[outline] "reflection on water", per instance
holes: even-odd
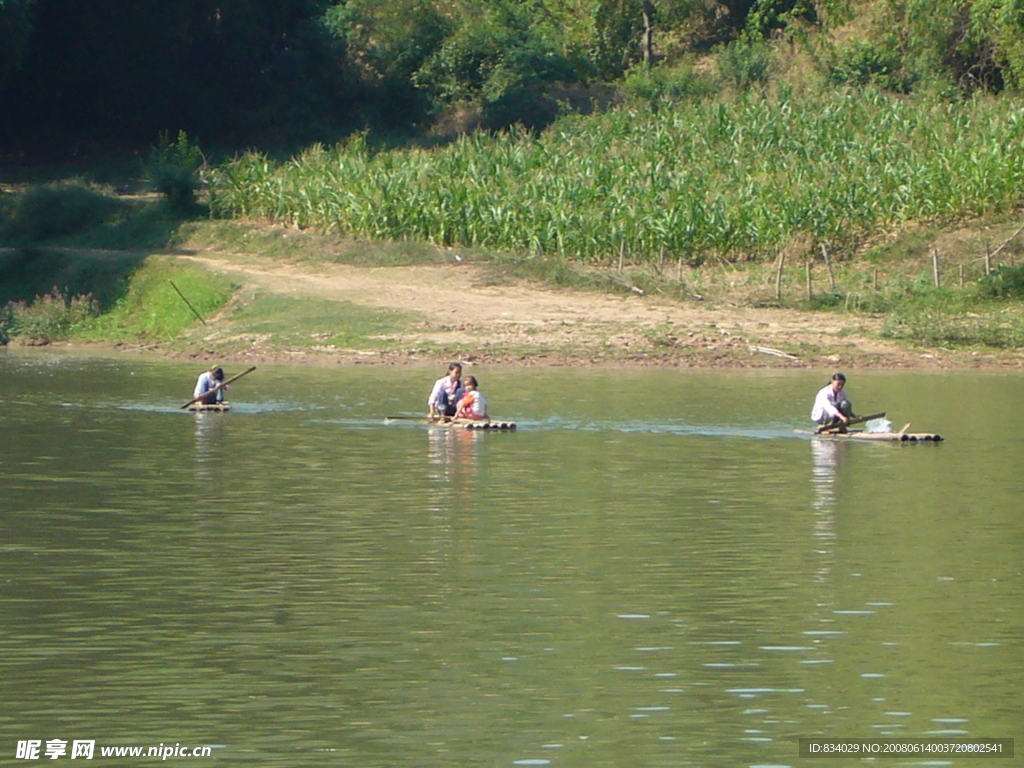
[[[431,479],[443,485],[453,485],[466,492],[473,491],[475,470],[478,462],[481,441],[487,436],[479,430],[448,428],[432,426],[426,430],[429,443],[428,455],[431,469]]]
[[[814,496],[812,507],[815,543],[815,554],[820,557],[819,566],[815,571],[815,579],[818,583],[827,581],[832,569],[834,538],[835,540],[836,481],[843,450],[846,446],[835,441],[819,439],[811,439],[812,465],[811,484]]]
[[[841,456],[842,445],[836,441],[817,439],[813,439],[808,442],[811,448],[813,466],[811,481],[815,496],[813,508],[830,513],[834,512],[835,500],[835,482]]]
[[[205,494],[212,492],[213,482],[218,473],[216,465],[222,443],[225,420],[229,414],[197,411],[190,414],[194,421],[194,451],[195,473],[197,484],[201,492]]]
[[[431,375],[375,369],[304,370],[304,393],[296,399],[293,370],[261,370],[234,393],[231,414],[184,414],[176,408],[192,369],[171,364],[0,355],[0,414],[6,437],[0,456],[5,488],[0,508],[0,739],[95,738],[105,744],[216,743],[219,759],[272,766],[573,765],[816,765],[796,758],[797,737],[947,734],[1011,736],[1022,715],[1020,518],[1022,424],[988,432],[964,403],[979,400],[1005,420],[1022,390],[1004,379],[858,376],[858,391],[899,409],[959,414],[934,427],[951,438],[942,446],[856,445],[795,437],[819,378],[799,373],[764,381],[743,373],[526,371],[488,372],[488,394],[521,428],[506,434],[383,423],[383,415],[417,407]],[[733,409],[753,386],[770,393],[756,418]],[[367,393],[388,392],[386,408]]]

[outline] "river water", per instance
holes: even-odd
[[[1024,717],[1024,514],[1024,378],[1018,373],[845,372],[857,411],[887,411],[895,426],[942,433],[943,444],[835,444],[796,434],[830,371],[695,371],[475,368],[494,417],[518,421],[517,433],[449,431],[384,416],[420,412],[437,370],[430,368],[264,366],[232,387],[230,414],[193,414],[181,410],[201,366],[155,360],[0,349],[0,612],[0,753],[12,759],[21,740],[93,740],[100,745],[212,745],[215,759],[264,766],[809,766],[831,762],[797,758],[798,737],[1018,737]]]

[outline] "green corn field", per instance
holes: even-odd
[[[876,93],[852,91],[813,97],[746,97],[732,102],[700,101],[657,112],[622,107],[599,115],[564,117],[538,137],[525,131],[465,136],[439,149],[407,149],[373,152],[361,136],[334,148],[314,146],[285,163],[276,163],[261,154],[247,154],[218,168],[210,190],[213,215],[264,219],[362,238],[423,240],[439,245],[477,246],[598,263],[680,260],[695,266],[711,258],[731,260],[769,258],[794,240],[841,249],[912,222],[945,222],[1007,210],[1024,202],[1024,104],[1007,98],[941,103],[898,99]]]

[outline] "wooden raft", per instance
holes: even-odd
[[[446,428],[477,430],[488,430],[515,431],[517,428],[517,423],[510,421],[486,420],[466,420],[458,419],[440,420],[436,421],[427,419],[426,422],[431,426]]]
[[[514,431],[518,428],[515,422],[505,421],[456,421],[451,423],[451,426],[458,428],[459,427],[476,430],[497,430]]]
[[[453,419],[445,421],[429,421],[430,425],[441,427],[458,429],[515,431],[517,427],[516,423],[511,421],[479,420],[481,421]]]
[[[448,417],[433,419],[426,417],[407,415],[385,416],[385,423],[404,420],[424,423],[431,427],[481,430],[514,431],[518,428],[516,423],[512,421],[454,419]]]
[[[841,440],[858,440],[892,442],[943,442],[941,435],[933,433],[909,433],[910,424],[908,423],[898,432],[868,432],[864,430],[851,430],[843,433],[837,430],[827,430],[811,433],[814,437]]]
[[[195,403],[188,406],[188,411],[211,412],[225,412],[231,410],[231,404],[225,401],[225,402],[211,404]]]

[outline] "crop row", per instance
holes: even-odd
[[[259,154],[248,154],[219,167],[211,191],[211,205],[216,215],[263,218],[360,237],[425,240],[441,245],[459,244],[604,262],[624,255],[632,261],[671,257],[698,263],[711,256],[730,258],[766,256],[797,237],[840,245],[912,221],[943,221],[1008,209],[1024,200],[1024,106],[1009,99],[979,99],[955,104],[893,99],[880,94],[851,92],[807,99],[750,97],[732,102],[703,101],[656,113],[623,107],[597,116],[563,118],[538,137],[525,132],[468,135],[440,149],[407,149],[373,152],[360,136],[334,148],[315,146],[281,164]]]

